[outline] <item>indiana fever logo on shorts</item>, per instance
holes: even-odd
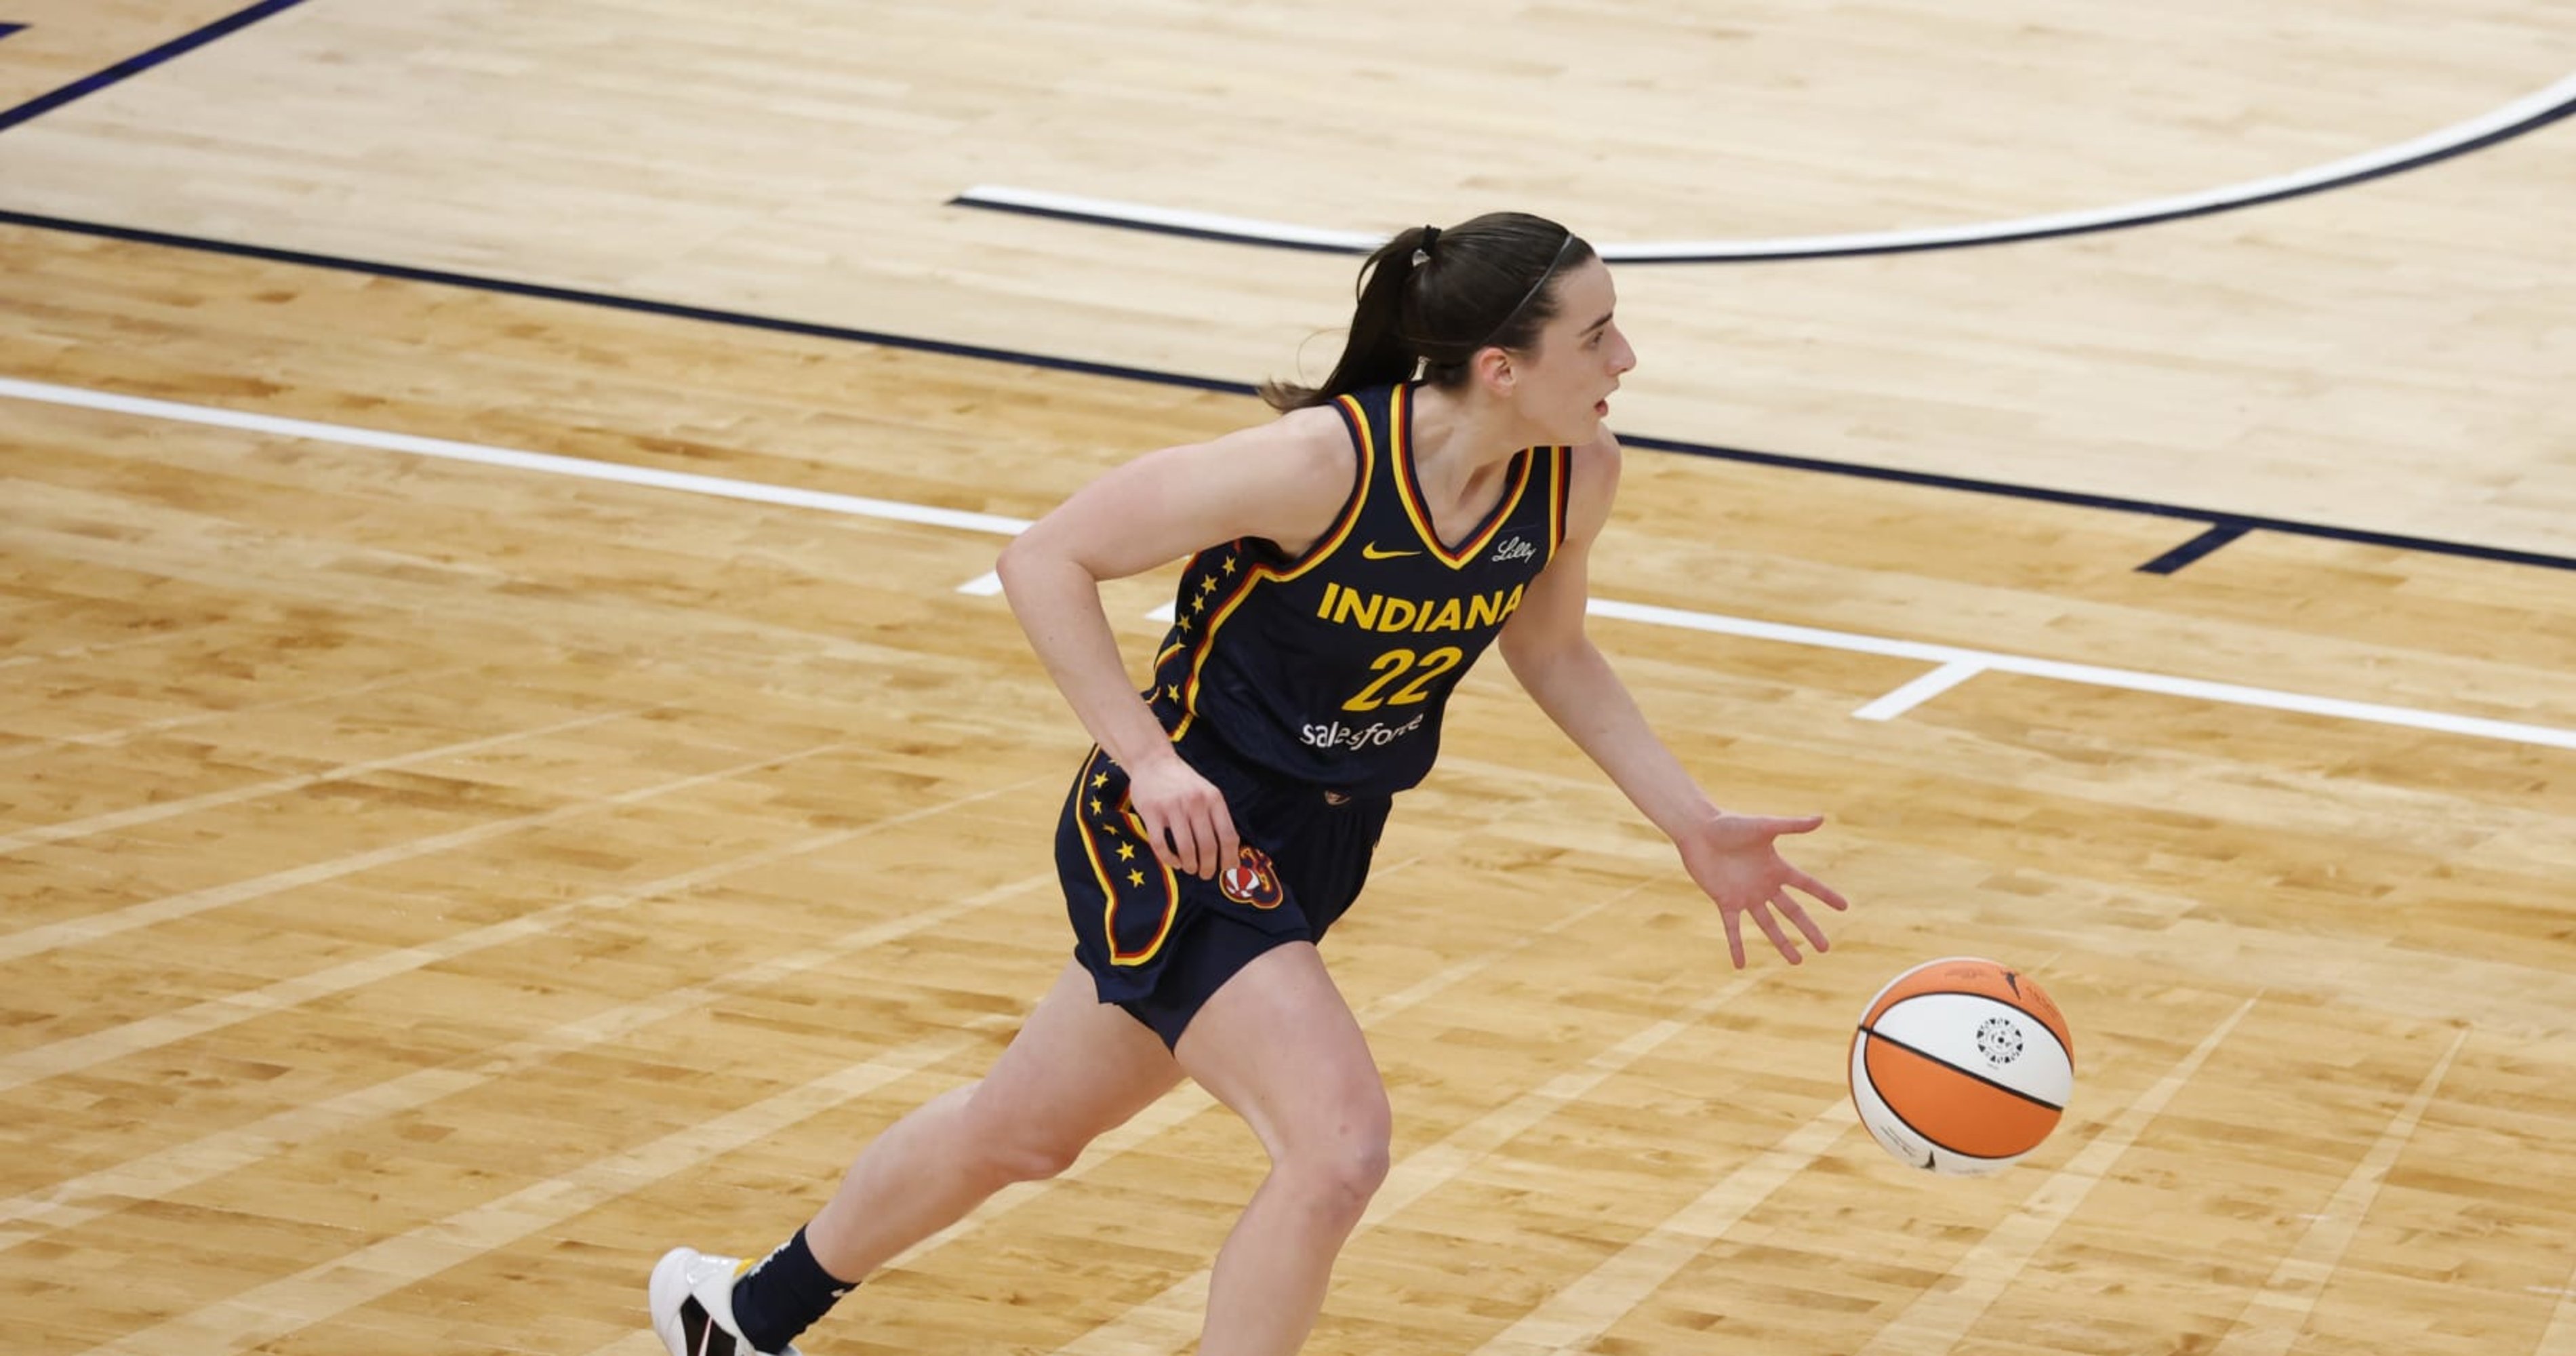
[[[1283,892],[1272,860],[1260,849],[1246,845],[1239,847],[1239,863],[1222,873],[1218,882],[1225,897],[1235,902],[1265,910],[1275,908],[1282,902]]]

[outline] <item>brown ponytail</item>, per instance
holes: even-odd
[[[1524,213],[1491,213],[1449,228],[1417,227],[1401,231],[1369,256],[1357,281],[1357,301],[1343,355],[1321,386],[1310,388],[1272,379],[1260,387],[1265,401],[1282,411],[1322,404],[1354,390],[1422,378],[1445,389],[1464,381],[1474,354],[1489,346],[1524,351],[1557,310],[1553,282],[1564,270],[1595,257],[1591,246],[1557,223]]]

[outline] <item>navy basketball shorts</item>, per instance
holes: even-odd
[[[1194,734],[1178,747],[1185,760],[1224,795],[1241,844],[1238,861],[1211,880],[1168,869],[1156,858],[1128,801],[1128,776],[1122,767],[1096,747],[1082,766],[1060,821],[1056,848],[1059,873],[1076,939],[1074,956],[1092,974],[1100,1000],[1123,1007],[1174,1048],[1195,1014],[1222,985],[1258,956],[1285,942],[1317,942],[1359,895],[1392,801],[1388,797],[1341,797],[1309,783],[1283,780],[1241,762],[1213,740]]]

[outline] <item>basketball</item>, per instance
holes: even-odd
[[[1961,957],[1931,961],[1907,970],[1881,989],[1861,1015],[1850,1049],[1849,1088],[1861,1121],[1883,1148],[1909,1165],[1945,1175],[1980,1176],[2001,1170],[2037,1147],[2058,1125],[2072,1087],[2072,1047],[2068,1026],[2058,1007],[2030,977],[1991,960]]]

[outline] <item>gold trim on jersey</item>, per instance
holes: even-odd
[[[1184,736],[1197,716],[1197,703],[1205,661],[1213,649],[1218,630],[1260,583],[1293,581],[1331,557],[1350,538],[1364,511],[1374,479],[1375,445],[1365,411],[1352,395],[1336,398],[1354,432],[1358,467],[1356,485],[1339,520],[1300,558],[1283,570],[1252,562],[1237,585],[1210,614],[1198,633],[1181,699],[1183,715],[1169,735],[1175,742]]]
[[[1454,553],[1442,542],[1420,497],[1411,455],[1410,424],[1411,387],[1398,384],[1391,393],[1389,427],[1399,498],[1415,529],[1437,559],[1454,570],[1464,568],[1481,554],[1512,516],[1531,479],[1534,459],[1527,450],[1515,457],[1515,480],[1478,533]]]
[[[1113,965],[1132,966],[1147,963],[1159,953],[1177,920],[1178,888],[1174,873],[1153,854],[1145,827],[1129,806],[1128,788],[1121,785],[1111,821],[1109,808],[1086,815],[1083,810],[1101,805],[1090,793],[1106,786],[1094,783],[1094,777],[1109,775],[1098,770],[1106,752],[1095,747],[1075,785],[1075,812],[1088,861],[1103,892],[1103,938]],[[1140,903],[1160,906],[1160,920],[1153,939],[1141,952],[1121,952],[1117,924],[1122,894],[1138,895]],[[1109,847],[1126,846],[1131,854],[1126,869],[1132,878],[1123,886],[1112,877],[1112,868],[1104,857],[1104,837]],[[1145,893],[1158,878],[1160,885],[1160,901]],[[1135,835],[1132,843],[1117,834],[1122,824]],[[1141,866],[1132,854],[1140,846],[1145,851]]]
[[[1565,446],[1557,446],[1550,449],[1553,469],[1553,481],[1550,496],[1551,542],[1551,560],[1554,550],[1563,546],[1570,511],[1571,449]]]

